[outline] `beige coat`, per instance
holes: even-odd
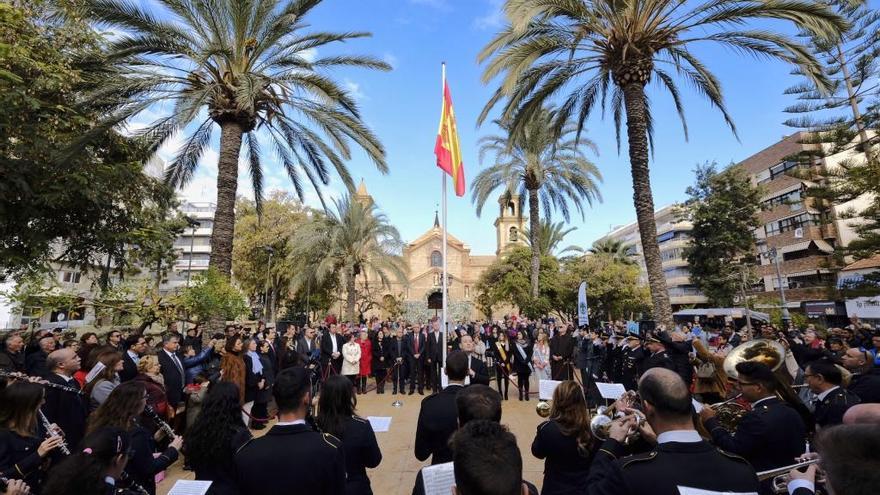
[[[355,342],[348,342],[343,345],[342,350],[343,364],[342,362],[341,373],[343,375],[358,375],[359,373],[361,350],[360,345]]]

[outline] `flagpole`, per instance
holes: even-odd
[[[443,338],[442,358],[441,369],[445,368],[446,357],[447,353],[447,300],[448,296],[447,291],[448,268],[447,263],[447,174],[441,170],[442,180],[441,207],[442,209],[442,257],[443,261],[441,285],[442,297],[442,313],[441,330]],[[441,97],[445,100],[446,70],[445,61],[441,65],[442,80],[441,83]]]

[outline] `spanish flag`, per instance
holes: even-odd
[[[454,179],[456,196],[465,196],[465,183],[464,172],[451,95],[448,85],[444,79],[443,90],[443,102],[440,123],[434,151],[437,158],[437,165]]]

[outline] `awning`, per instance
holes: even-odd
[[[815,245],[819,250],[825,253],[834,253],[834,248],[827,242],[820,239],[808,240],[786,246],[779,248],[779,251],[784,254],[809,249],[811,243]]]
[[[813,240],[819,250],[826,253],[834,253],[834,248],[826,241],[821,239]]]
[[[744,308],[696,308],[694,309],[688,309],[679,311],[673,314],[674,317],[682,317],[707,316],[720,317],[731,316],[737,318],[741,318],[748,314],[752,319],[764,321],[769,321],[769,314],[748,310]]]

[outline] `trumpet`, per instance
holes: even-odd
[[[591,431],[595,438],[603,441],[608,439],[611,426],[615,421],[618,421],[625,417],[625,413],[617,408],[622,404],[634,409],[637,420],[637,425],[631,429],[624,442],[627,444],[637,439],[640,435],[638,427],[644,424],[646,420],[645,416],[636,406],[641,402],[636,391],[628,391],[616,402],[610,406],[599,406],[597,409],[597,414],[591,419],[590,424]]]
[[[52,438],[60,435],[55,432],[51,424],[48,419],[40,409],[37,409],[38,416],[42,424],[46,431],[46,438]],[[62,440],[59,446],[59,450],[66,456],[72,455],[67,445],[62,436]]]
[[[788,492],[787,486],[790,481],[790,477],[789,472],[794,469],[798,469],[812,465],[820,462],[820,458],[815,458],[806,460],[790,465],[759,472],[757,474],[759,481],[772,480],[772,486],[774,493],[782,494]],[[815,484],[823,483],[825,479],[817,479]]]

